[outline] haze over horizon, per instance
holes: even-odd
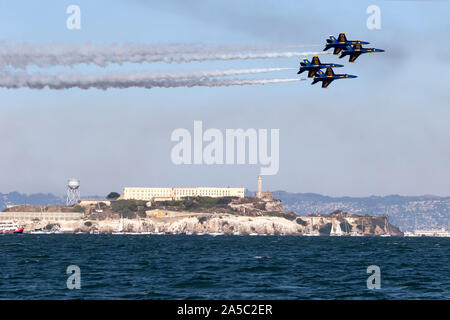
[[[288,190],[276,189],[278,190],[267,190],[275,193],[280,192],[285,192],[291,194],[300,194],[307,195],[305,194],[317,195],[325,197],[336,198],[346,198],[344,197],[353,198],[366,198],[377,197],[381,198],[394,196],[405,197],[428,197],[432,198],[436,197],[441,198],[446,198],[450,197],[450,195],[444,195],[422,194],[411,195],[405,194],[395,194],[375,195],[377,194],[355,196],[341,195],[333,195],[325,194],[310,192],[292,192]],[[42,194],[46,195],[49,194],[58,197],[66,198],[66,194],[61,192],[57,193],[42,191],[27,193],[22,192],[19,190],[14,190],[8,191],[0,190],[0,194],[7,194],[16,192],[28,196]],[[85,194],[81,194],[81,198],[85,199],[101,197],[106,197],[109,192],[116,192],[120,193],[124,190],[111,190],[105,194],[99,193]],[[246,192],[252,193],[256,193],[256,189],[246,188]]]
[[[65,27],[67,2],[0,2],[0,40],[6,43],[39,45],[51,43],[68,45],[149,44],[195,44],[249,46],[276,46],[302,44],[316,44],[321,46],[299,49],[303,51],[321,51],[327,36],[345,31],[349,39],[368,40],[371,47],[386,49],[385,53],[361,56],[355,63],[329,55],[319,57],[324,62],[341,63],[346,66],[335,71],[358,75],[357,79],[337,81],[325,90],[306,81],[289,83],[234,87],[215,87],[89,90],[74,89],[62,90],[0,89],[0,192],[49,193],[64,195],[67,179],[74,177],[80,179],[82,195],[105,195],[111,191],[121,192],[124,186],[242,186],[254,191],[261,165],[173,165],[169,154],[175,143],[170,141],[171,132],[178,128],[185,128],[192,132],[194,120],[202,120],[205,129],[280,129],[280,167],[277,175],[263,177],[263,188],[298,193],[315,193],[332,196],[409,195],[450,196],[450,170],[448,84],[432,78],[431,74],[446,74],[449,70],[450,43],[444,41],[450,34],[450,3],[414,1],[359,1],[350,6],[329,0],[314,4],[305,1],[265,2],[256,1],[217,3],[194,1],[121,1],[115,2],[78,0],[82,15],[82,30],[70,31]],[[298,68],[299,57],[288,58],[178,63],[109,64],[106,68],[83,64],[70,67],[56,66],[48,68],[30,67],[24,71],[55,74],[59,72],[89,74],[151,72],[172,72],[264,68]],[[380,5],[382,15],[382,30],[366,29],[366,8],[372,4]],[[298,78],[295,70],[286,70],[247,78]]]

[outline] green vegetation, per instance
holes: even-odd
[[[204,216],[199,218],[198,219],[201,224],[202,224],[208,220],[210,218],[206,216]]]
[[[156,207],[163,207],[172,210],[179,211],[202,212],[211,212],[215,211],[228,212],[234,211],[228,206],[234,197],[223,197],[219,198],[207,197],[186,197],[181,200],[173,201],[167,201],[155,202],[154,205]]]
[[[260,203],[255,203],[254,206],[254,208],[261,210],[264,210],[262,211],[266,210],[266,203],[264,202],[258,202]]]
[[[136,200],[116,200],[118,201],[111,202],[111,207],[112,211],[118,213],[125,218],[127,218],[132,219],[137,217],[135,216],[145,217],[146,215],[145,210],[146,212],[146,201]]]
[[[44,228],[45,230],[49,230],[49,231],[53,229],[54,227],[58,227],[59,229],[60,225],[58,224],[54,224],[51,223],[47,224]]]
[[[84,207],[83,207],[79,205],[75,205],[73,208],[73,212],[75,212],[84,213],[85,211]]]
[[[308,225],[306,224],[308,223],[300,218],[296,218],[296,222],[301,225],[304,226]]]
[[[116,192],[111,192],[107,195],[107,199],[110,200],[115,200],[120,197],[120,194]]]
[[[320,227],[319,232],[322,235],[329,235],[331,231],[332,225],[331,223],[328,223]]]
[[[269,212],[264,212],[264,216],[279,217],[287,219],[291,221],[293,221],[298,218],[298,215],[292,212],[288,212],[272,211],[267,211]]]
[[[352,226],[345,220],[344,221],[340,223],[340,227],[343,232],[350,232],[352,230]]]

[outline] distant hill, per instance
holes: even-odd
[[[64,200],[62,197],[58,197],[52,194],[42,194],[44,193],[31,194],[29,195],[17,192],[11,192],[6,194],[0,193],[0,210],[4,210],[7,205],[64,205]]]
[[[292,211],[300,215],[305,215],[313,213],[330,213],[336,210],[342,210],[350,213],[359,214],[366,214],[378,216],[388,216],[391,223],[397,226],[403,231],[411,231],[415,229],[434,228],[448,228],[450,219],[450,197],[426,196],[403,196],[397,195],[361,197],[331,197],[318,194],[308,193],[291,193],[283,191],[274,191],[274,198],[282,200],[284,210]]]
[[[17,192],[11,192],[9,193],[0,193],[0,210],[4,210],[7,205],[31,205],[42,206],[61,205],[65,205],[65,197],[59,197],[49,193],[47,194],[40,193],[34,194],[25,194]],[[82,199],[101,199],[105,197],[93,196],[87,196]]]

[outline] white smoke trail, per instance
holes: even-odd
[[[171,80],[194,79],[199,79],[219,77],[233,76],[249,74],[254,74],[276,72],[292,70],[296,70],[296,68],[256,68],[252,69],[232,69],[226,70],[204,71],[191,71],[187,72],[167,73],[147,73],[127,74],[123,74],[119,76],[123,79],[136,79],[144,81],[149,80]]]
[[[260,84],[281,83],[305,80],[296,78],[292,79],[232,79],[200,78],[187,79],[163,78],[145,77],[145,75],[113,75],[70,75],[66,74],[54,75],[43,75],[38,73],[30,75],[22,73],[7,73],[5,72],[0,75],[0,87],[11,89],[23,88],[38,89],[43,89],[47,88],[57,90],[75,88],[86,89],[93,88],[105,90],[111,88],[127,88],[134,87],[147,88],[162,87],[166,88],[173,87],[185,87],[204,86],[208,87],[254,85]]]
[[[25,68],[30,65],[35,65],[39,67],[45,67],[58,65],[69,66],[85,63],[86,64],[93,64],[104,67],[109,63],[123,64],[127,62],[136,63],[151,63],[155,62],[176,63],[186,62],[220,60],[253,59],[287,58],[326,54],[325,52],[300,52],[296,51],[280,52],[245,52],[249,50],[262,50],[261,48],[253,47],[207,47],[199,45],[190,45],[148,46],[144,45],[138,46],[125,45],[121,46],[114,45],[104,46],[98,46],[88,45],[73,47],[66,47],[53,45],[41,46],[31,46],[26,44],[20,45],[11,45],[0,43],[0,67]],[[277,47],[267,47],[263,50],[273,49]]]

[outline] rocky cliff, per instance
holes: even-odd
[[[333,224],[336,228],[338,223],[342,230],[362,235],[381,235],[386,234],[402,236],[397,227],[388,224],[386,228],[384,222],[377,217],[363,216],[356,216],[341,212],[328,215],[314,215],[292,219],[274,216],[243,216],[228,214],[197,213],[151,210],[147,218],[123,219],[123,232],[148,232],[152,233],[191,234],[216,233],[230,234],[291,235],[302,235],[306,234],[329,235]],[[61,221],[50,223],[52,229],[56,223],[59,230],[63,232],[106,233],[111,233],[119,230],[120,219],[108,219],[99,220],[89,219],[74,221]],[[49,223],[44,221],[23,222],[28,232],[37,228],[49,229]]]

